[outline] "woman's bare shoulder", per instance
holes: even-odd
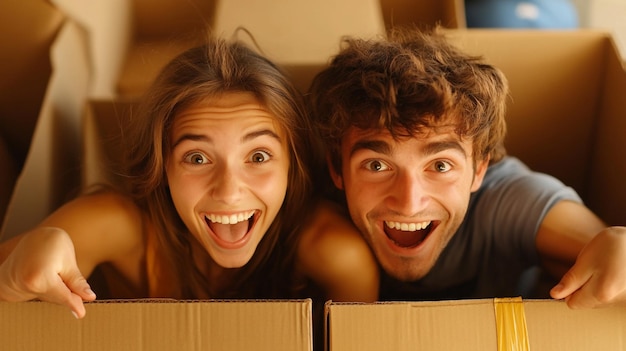
[[[378,265],[369,247],[357,229],[344,211],[334,203],[323,201],[315,209],[309,225],[302,234],[298,249],[298,262],[304,273],[327,290],[331,299],[339,301],[371,301],[377,299],[378,289]]]
[[[322,200],[313,208],[313,213],[308,224],[302,234],[301,241],[305,245],[319,245],[323,246],[328,245],[341,247],[346,245],[350,247],[354,244],[360,245],[365,243],[361,235],[351,221],[347,213],[338,205],[326,200]]]
[[[53,226],[64,225],[84,227],[88,226],[91,230],[115,228],[119,230],[136,229],[141,222],[143,215],[140,209],[131,198],[122,194],[111,191],[101,191],[99,192],[80,196],[68,202],[59,208],[43,221],[42,225],[47,226]]]
[[[96,193],[80,196],[63,205],[42,222],[39,226],[56,227],[61,228],[69,234],[74,244],[78,258],[88,261],[87,267],[91,267],[105,261],[113,262],[122,258],[126,255],[143,255],[145,225],[147,218],[144,213],[132,199],[122,194],[110,191],[101,191]]]

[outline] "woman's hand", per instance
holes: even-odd
[[[17,302],[37,299],[67,306],[77,318],[82,318],[85,314],[84,301],[91,301],[97,298],[78,268],[73,244],[69,235],[63,229],[50,227],[41,227],[24,234],[15,247],[0,266],[0,300]]]

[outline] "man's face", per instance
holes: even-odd
[[[352,129],[342,139],[341,151],[342,165],[341,173],[331,171],[335,185],[344,190],[352,219],[370,245],[382,267],[389,275],[404,281],[418,280],[428,273],[460,225],[465,215],[471,193],[479,188],[487,168],[488,160],[483,160],[474,164],[471,141],[462,139],[450,128],[442,128],[410,137],[394,140],[388,131]]]

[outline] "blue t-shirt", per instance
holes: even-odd
[[[501,297],[524,295],[519,285],[523,274],[540,263],[535,243],[535,237],[539,226],[546,214],[553,205],[562,200],[582,201],[576,192],[552,176],[532,171],[516,158],[508,157],[489,167],[480,188],[471,195],[466,217],[431,271],[421,280],[408,283],[398,281],[384,274],[381,280],[380,300],[428,300]]]

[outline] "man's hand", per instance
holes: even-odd
[[[614,305],[626,305],[626,227],[610,227],[597,234],[581,251],[574,265],[564,275],[559,283],[549,292],[554,299],[564,299],[570,308],[590,308]]]
[[[7,258],[0,266],[0,300],[17,302],[37,299],[67,306],[78,319],[85,316],[85,308],[82,301],[92,301],[97,297],[79,270],[76,261],[74,246],[68,234],[63,229],[47,227],[49,228],[38,228],[24,235]]]

